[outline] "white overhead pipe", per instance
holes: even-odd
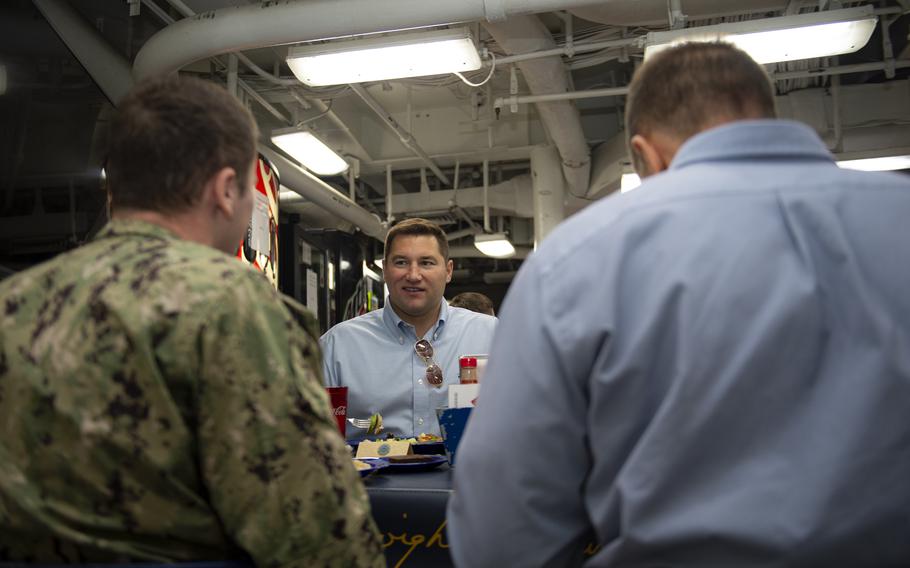
[[[538,113],[560,156],[563,175],[566,181],[566,188],[570,194],[580,197],[587,194],[591,169],[590,152],[582,127],[580,115],[573,102],[562,100],[537,104]],[[486,24],[486,28],[500,46],[508,53],[521,53],[551,49],[556,45],[548,30],[536,16],[519,16],[500,23]],[[565,92],[571,90],[568,73],[560,57],[555,55],[547,58],[517,62],[532,94],[539,95],[544,93]]]
[[[129,65],[125,57],[108,44],[91,25],[87,22],[64,0],[33,0],[33,2],[63,42],[76,57],[96,83],[110,102],[115,105],[131,88],[133,83],[131,78]]]
[[[369,161],[373,160],[361,145],[359,141],[344,122],[324,103],[319,99],[308,100],[296,93],[293,87],[301,84],[295,79],[284,79],[275,76],[263,69],[242,53],[236,52],[231,54],[257,75],[275,85],[286,87],[290,95],[305,108],[315,106],[320,113],[331,121],[340,129],[354,142],[363,158]],[[281,121],[290,123],[286,117],[266,101],[254,90],[238,79],[239,84],[247,94],[253,97],[268,111]],[[187,6],[180,0],[167,0],[173,7],[185,17],[195,16],[195,12]],[[165,14],[159,16],[168,24],[173,24],[175,20]],[[149,1],[148,7],[156,6],[153,10],[158,7]]]
[[[591,98],[600,98],[614,96],[623,96],[629,93],[629,87],[618,87],[616,88],[606,88],[533,95],[516,95],[505,97],[497,97],[494,101],[494,108],[500,108],[514,104],[534,103],[573,100]]]
[[[279,0],[230,7],[200,14],[180,20],[155,34],[137,54],[132,71],[136,78],[175,71],[190,63],[227,52],[268,46],[482,20],[494,22],[504,20],[510,16],[601,4],[603,0],[316,0],[299,1]]]
[[[386,165],[386,193],[385,197],[386,213],[386,223],[391,224],[393,220],[393,188],[394,190],[392,175],[392,165]]]
[[[270,148],[260,145],[259,151],[267,157],[277,168],[282,181],[282,185],[298,193],[320,207],[355,225],[365,234],[381,241],[384,240],[386,230],[379,218],[327,184]]]
[[[520,174],[498,184],[489,185],[485,200],[483,186],[463,187],[456,190],[436,190],[424,195],[417,193],[396,193],[392,214],[399,217],[412,215],[428,211],[449,211],[458,215],[479,232],[483,232],[484,228],[480,221],[472,221],[464,210],[469,209],[473,213],[479,214],[486,203],[491,213],[495,215],[510,215],[519,217],[530,218],[534,216],[531,178],[530,174]],[[558,168],[555,175],[559,175]]]
[[[492,232],[490,227],[489,208],[489,161],[485,159],[482,163],[483,189],[483,230],[488,233]]]

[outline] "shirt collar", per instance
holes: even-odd
[[[385,324],[394,334],[399,334],[405,325],[413,330],[413,326],[402,320],[395,311],[391,304],[390,297],[386,295],[385,305],[382,316]],[[437,323],[430,329],[431,335],[431,339],[435,340],[442,332],[449,315],[449,306],[443,297],[440,301],[440,310]]]
[[[769,119],[759,120],[738,121],[704,131],[687,140],[679,149],[670,166],[671,170],[679,169],[699,162],[723,160],[790,159],[814,159],[833,162],[833,157],[814,131],[810,127],[794,121]]]

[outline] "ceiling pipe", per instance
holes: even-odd
[[[910,67],[910,60],[887,61],[853,64],[822,68],[770,73],[769,77],[775,81],[803,78],[807,78],[858,73],[864,72],[885,71],[892,66],[896,69],[900,69]],[[624,96],[628,94],[629,87],[618,87],[553,93],[540,95],[530,95],[499,97],[494,100],[494,108],[500,108],[515,104],[525,104],[552,101],[557,101]]]
[[[585,53],[620,47],[642,46],[644,35],[616,40],[607,40],[591,42],[567,44],[561,47],[546,49],[497,58],[495,60],[495,65],[502,65],[553,56],[565,56],[570,57],[580,53]],[[492,66],[492,60],[484,61],[484,67]]]
[[[112,47],[64,0],[33,0],[34,4],[53,28],[56,33],[94,80],[110,102],[115,105],[131,88],[133,83],[127,59]]]
[[[612,0],[608,2],[573,7],[568,10],[576,16],[589,21],[618,26],[668,25],[668,4],[667,0]],[[687,0],[683,4],[688,20],[709,18],[728,15],[733,11],[737,14],[785,10],[789,0],[738,0],[734,2],[720,2],[716,0]]]
[[[259,151],[269,159],[279,171],[282,185],[296,192],[315,204],[358,227],[363,233],[383,242],[386,231],[379,218],[355,203],[349,198],[336,190],[317,177],[303,169],[271,148],[261,145]]]
[[[398,218],[428,211],[451,211],[466,221],[471,217],[463,210],[472,209],[471,213],[479,214],[484,205],[484,190],[482,186],[461,188],[454,190],[436,190],[426,194],[414,193],[396,193],[393,210],[393,215]],[[493,215],[509,215],[528,218],[534,217],[531,175],[522,174],[500,183],[491,185],[488,190],[487,204]],[[483,228],[479,222],[472,221],[472,227],[482,232]]]
[[[603,0],[323,0],[291,1],[283,0],[229,7],[188,17],[160,31],[150,38],[136,56],[133,71],[136,78],[175,71],[192,62],[228,52],[284,44],[482,20],[493,22],[502,21],[512,16],[602,4]]]
[[[537,105],[538,113],[559,154],[567,191],[575,196],[583,196],[587,193],[590,175],[590,151],[583,131],[579,112],[571,101],[558,100],[551,102],[542,102]],[[537,16],[516,16],[504,22],[485,24],[486,28],[500,46],[509,54],[524,53],[555,48],[556,44],[549,32]],[[546,58],[517,62],[532,94],[537,95],[545,93],[572,91],[565,65],[559,55]]]
[[[350,87],[367,105],[381,120],[384,124],[396,134],[403,145],[410,150],[422,160],[444,184],[450,185],[450,181],[433,159],[429,156],[417,142],[411,133],[399,125],[395,120],[367,91],[361,84],[351,84]]]

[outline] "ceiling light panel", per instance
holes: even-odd
[[[348,165],[346,161],[310,132],[293,128],[273,131],[271,138],[273,143],[309,170],[318,175],[336,175],[348,170]]]
[[[475,236],[475,248],[485,255],[495,258],[504,258],[514,256],[515,252],[514,247],[504,233],[493,233],[491,234],[479,234]]]
[[[855,52],[867,44],[875,28],[877,21],[872,5],[853,8],[737,22],[662,32],[652,32],[646,35],[645,58],[676,44],[695,41],[723,41],[731,43],[748,53],[760,64],[822,57]]]
[[[468,28],[456,28],[443,30],[412,32],[294,47],[289,50],[287,61],[292,71],[299,80],[310,86],[324,86],[470,71],[481,68],[481,62]]]
[[[872,158],[837,161],[839,167],[846,169],[850,169],[866,171],[890,171],[910,169],[910,155],[905,155],[901,156],[891,156]]]

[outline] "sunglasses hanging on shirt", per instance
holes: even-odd
[[[414,349],[417,355],[423,360],[426,365],[426,379],[428,384],[438,387],[443,384],[443,376],[441,368],[437,365],[433,359],[434,350],[429,341],[422,339],[415,344]]]

